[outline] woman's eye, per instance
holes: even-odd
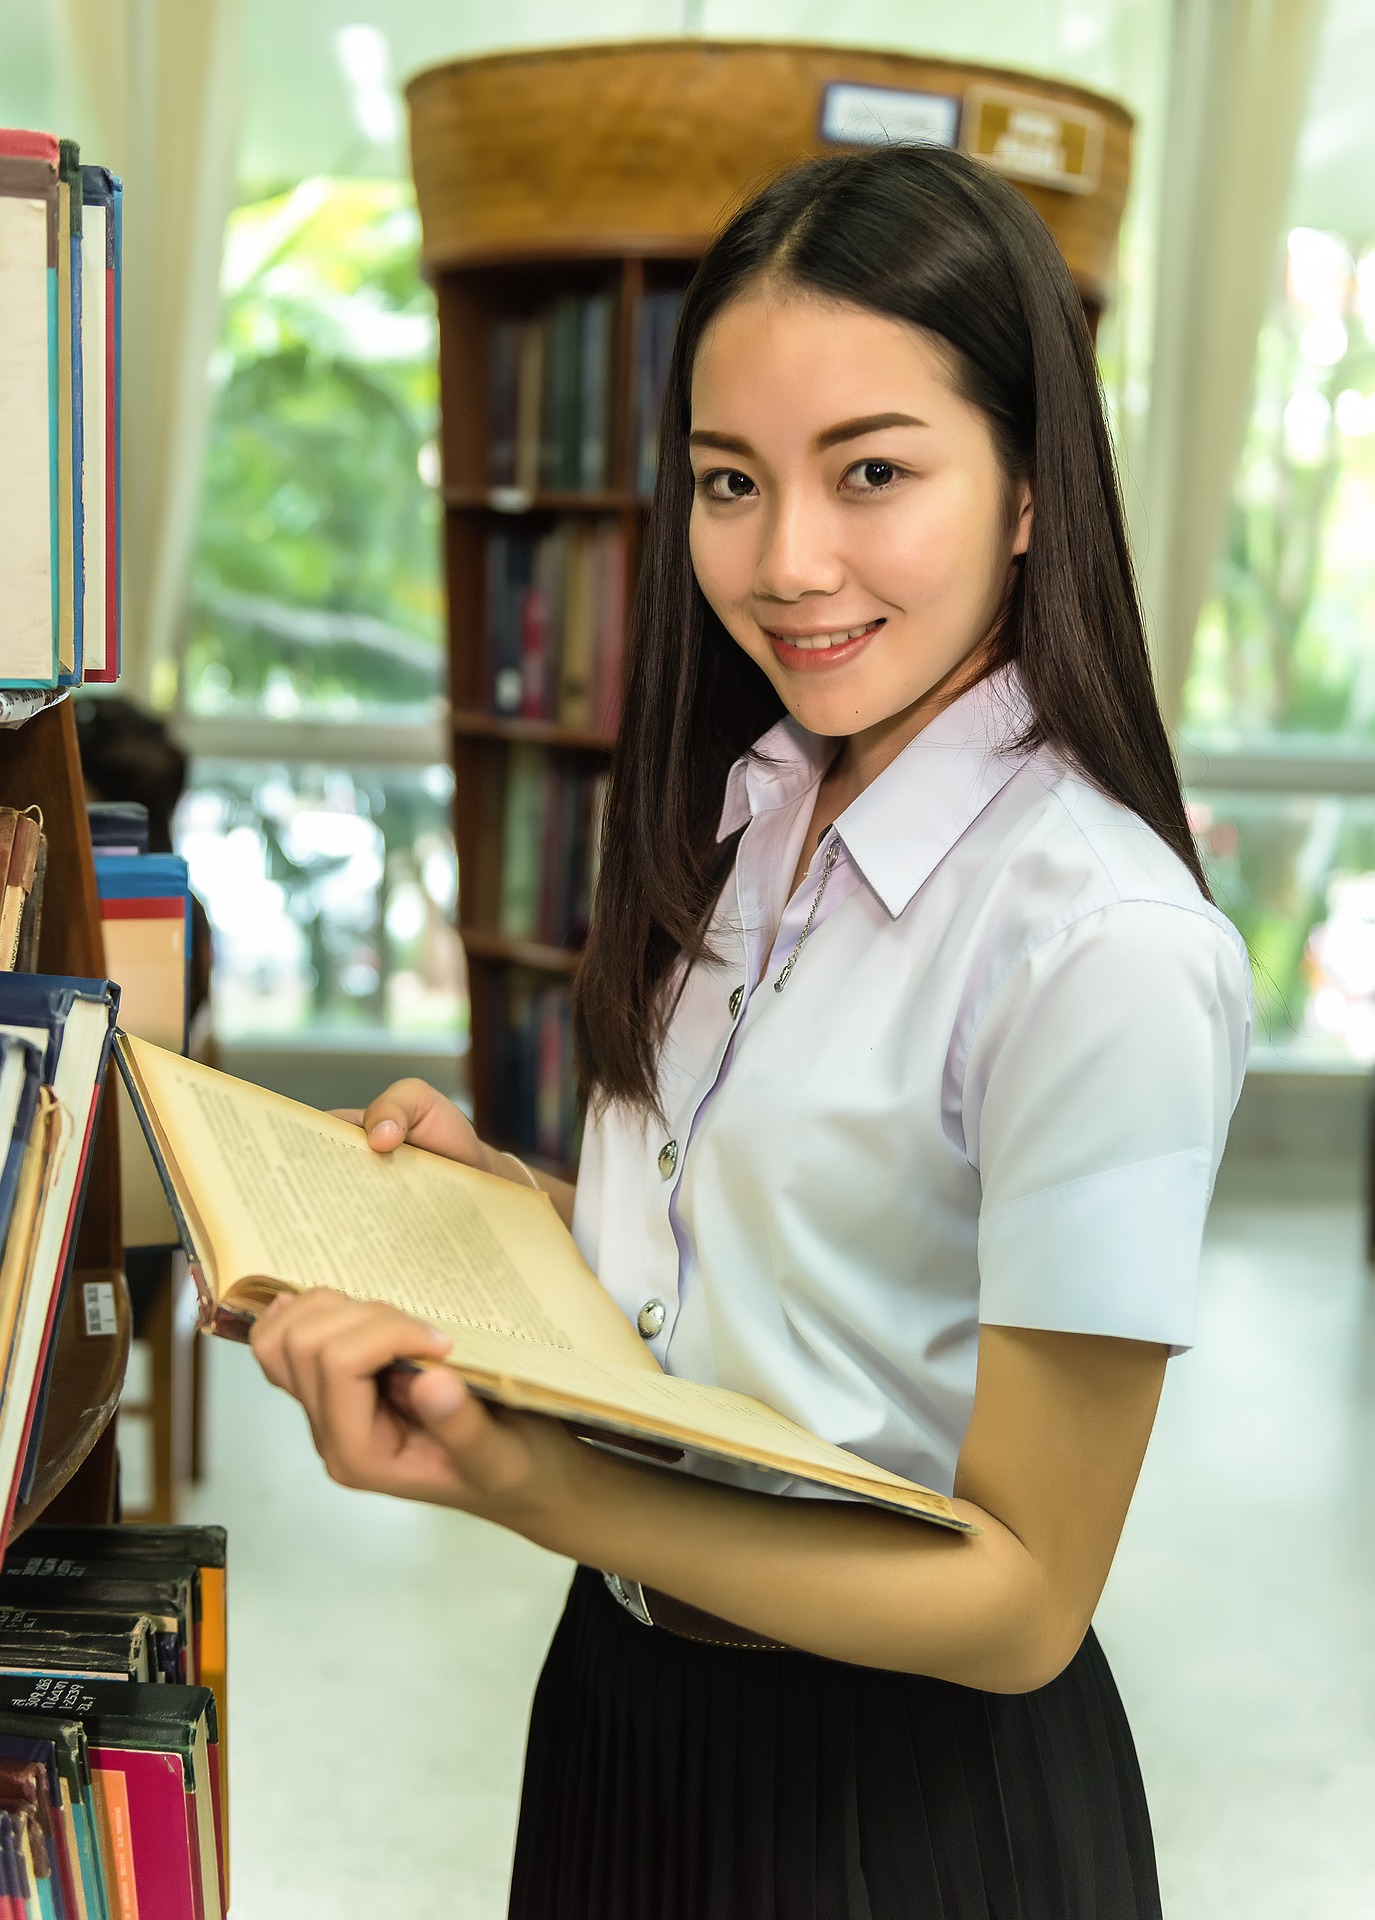
[[[754,484],[747,474],[734,470],[715,470],[702,475],[698,481],[698,487],[709,499],[723,502],[745,498],[755,491]]]
[[[872,459],[859,462],[847,470],[843,480],[852,490],[860,492],[872,492],[886,490],[899,478],[899,470],[892,463]]]

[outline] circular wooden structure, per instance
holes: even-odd
[[[1101,309],[1111,295],[1118,231],[1128,183],[1132,121],[1122,105],[1084,89],[1000,69],[881,52],[809,45],[669,40],[621,45],[594,45],[464,59],[422,73],[408,85],[413,163],[423,224],[425,261],[433,269],[562,256],[696,256],[741,197],[800,158],[874,143],[824,136],[828,88],[869,89],[958,103],[958,143],[1006,170],[1048,222],[1089,308]],[[1074,148],[1055,185],[1055,141],[1062,137]]]

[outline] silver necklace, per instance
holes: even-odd
[[[805,922],[790,954],[773,984],[775,993],[782,991],[794,969],[803,946],[811,929],[832,870],[839,856],[841,844],[838,838],[833,838],[826,855],[822,874]]]

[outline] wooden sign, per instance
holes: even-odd
[[[1094,193],[1101,179],[1105,121],[1095,111],[1058,100],[976,84],[965,92],[961,143],[967,151],[1014,178],[1078,194]]]
[[[833,81],[823,89],[819,131],[821,140],[829,144],[867,146],[894,144],[929,144],[952,147],[956,144],[960,115],[960,102],[956,97],[934,93]]]

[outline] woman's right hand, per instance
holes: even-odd
[[[446,1095],[419,1079],[403,1079],[392,1084],[364,1109],[335,1109],[336,1116],[364,1128],[371,1148],[384,1154],[392,1151],[404,1142],[499,1177],[520,1177],[509,1157],[498,1153],[481,1141],[469,1120]]]

